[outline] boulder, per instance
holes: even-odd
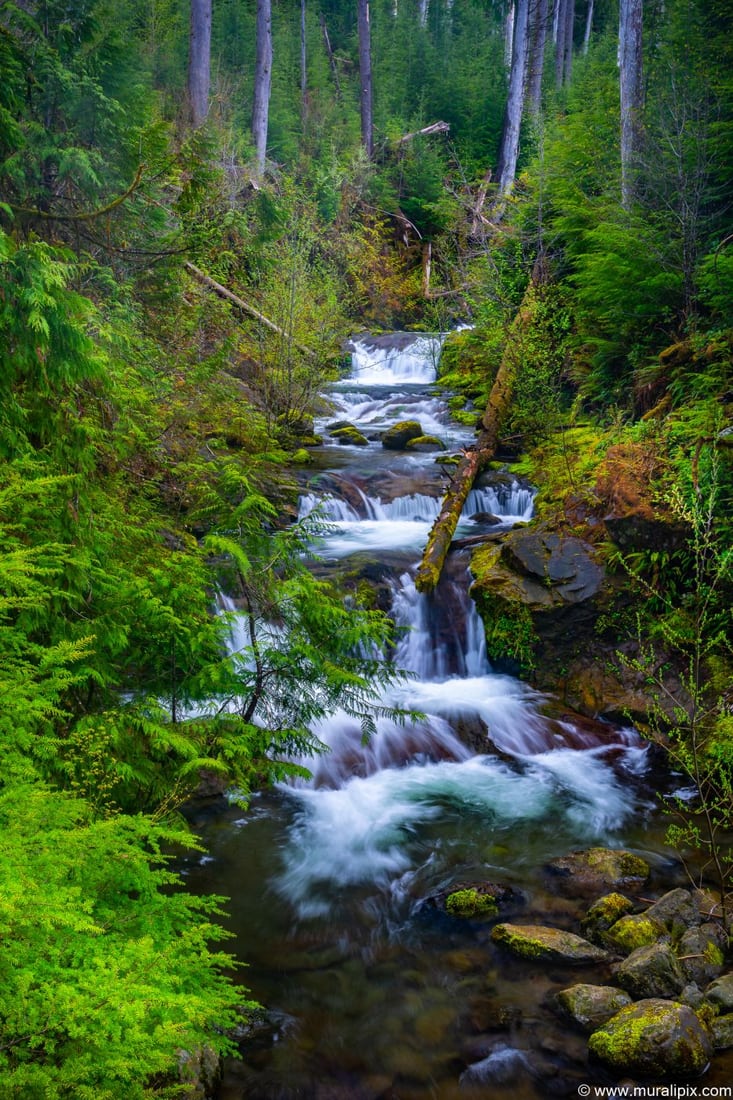
[[[713,1039],[713,1043],[716,1050],[723,1050],[733,1048],[733,1012],[714,1019],[712,1025]]]
[[[488,892],[481,892],[476,888],[463,888],[448,894],[445,900],[446,911],[452,916],[468,918],[488,918],[498,915],[499,911],[495,896]]]
[[[705,996],[707,1001],[725,1013],[733,1012],[733,973],[727,973],[716,979],[705,989]]]
[[[673,998],[679,995],[687,984],[687,979],[679,963],[670,946],[665,943],[656,943],[636,949],[617,968],[615,977],[619,985],[635,998]]]
[[[341,445],[368,446],[368,440],[357,428],[352,425],[347,425],[333,430],[330,433],[331,438]]]
[[[589,1033],[594,1031],[604,1024],[622,1008],[632,1003],[628,993],[613,987],[588,984],[577,984],[569,988],[561,991],[557,995],[557,1002],[562,1011],[572,1018],[583,1030]]]
[[[549,927],[534,925],[521,926],[505,923],[495,926],[492,932],[492,940],[521,958],[564,963],[574,965],[597,963],[607,961],[609,957],[606,952],[582,938],[572,933]]]
[[[682,967],[689,980],[700,986],[705,986],[721,974],[724,966],[724,949],[726,945],[726,937],[719,925],[708,923],[686,930],[678,945],[678,953]]]
[[[409,441],[424,435],[421,424],[416,420],[407,420],[396,423],[383,434],[382,439],[382,446],[387,449],[394,450],[405,450]]]
[[[589,1038],[589,1049],[593,1056],[617,1073],[636,1074],[647,1077],[690,1077],[699,1075],[705,1068],[714,1052],[710,1034],[694,1011],[687,1006],[656,998],[643,1000],[623,1008]]]
[[[428,435],[420,435],[413,438],[408,439],[405,449],[409,451],[413,451],[423,453],[427,453],[435,451],[443,451],[445,447],[441,440],[434,436]]]
[[[624,849],[593,848],[583,851],[574,852],[550,862],[547,866],[548,871],[559,878],[567,891],[577,894],[597,893],[609,888],[640,888],[650,875],[650,867],[642,858]]]
[[[680,888],[668,892],[646,909],[646,916],[662,922],[670,933],[677,939],[689,928],[700,923],[700,916],[697,903],[690,891]]]
[[[660,921],[650,916],[646,913],[622,916],[606,933],[606,940],[624,952],[630,953],[638,948],[652,944],[668,935],[665,925]]]
[[[615,891],[600,898],[590,907],[585,916],[581,921],[581,929],[584,935],[593,942],[604,943],[604,933],[621,918],[631,912],[633,908],[633,903],[623,895]]]

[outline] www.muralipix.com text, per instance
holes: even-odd
[[[623,1098],[637,1098],[643,1100],[650,1098],[671,1098],[671,1100],[694,1100],[700,1098],[733,1098],[733,1086],[707,1086],[670,1084],[672,1085],[632,1085],[600,1086],[582,1085],[578,1086],[578,1096],[597,1099],[606,1098],[610,1100],[623,1100]]]

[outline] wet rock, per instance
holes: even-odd
[[[689,928],[700,923],[699,909],[693,896],[688,890],[678,888],[668,892],[646,909],[646,916],[661,921],[675,938],[679,937]]]
[[[208,1100],[217,1090],[221,1079],[222,1067],[220,1056],[212,1047],[205,1045],[192,1051],[182,1050],[178,1052],[178,1071],[181,1084],[185,1086],[185,1091],[182,1095],[188,1100]]]
[[[622,951],[631,952],[638,948],[652,944],[663,938],[667,938],[667,931],[665,926],[661,921],[651,917],[646,913],[627,915],[619,919],[606,933],[607,940]]]
[[[405,448],[406,450],[424,453],[444,450],[445,446],[439,438],[429,435],[420,435],[413,438],[408,439]]]
[[[701,1007],[704,1002],[704,996],[697,984],[692,981],[683,989],[678,998],[679,1001],[696,1010]]]
[[[592,598],[599,590],[605,574],[602,568],[593,558],[593,547],[577,538],[564,536],[551,532],[537,532],[521,529],[508,535],[502,547],[502,562],[515,572],[535,578],[552,589],[554,597],[568,603],[575,603]]]
[[[598,899],[589,909],[586,915],[581,921],[581,929],[584,935],[593,942],[604,943],[603,935],[614,924],[633,910],[633,903],[625,896],[616,892],[612,892]]]
[[[722,918],[722,912],[721,900],[719,892],[708,889],[695,889],[691,893],[698,910],[701,921],[707,921],[713,918]]]
[[[614,987],[585,984],[578,984],[557,993],[557,1002],[562,1011],[572,1018],[584,1031],[591,1033],[604,1024],[622,1008],[630,1004],[632,1000],[627,993]]]
[[[733,973],[727,973],[713,981],[705,990],[705,997],[708,1002],[719,1008],[722,1012],[727,1013],[733,1012]]]
[[[615,976],[618,984],[635,998],[672,998],[678,996],[687,984],[687,979],[677,959],[669,945],[665,943],[657,943],[636,949],[617,968]]]
[[[592,848],[587,850],[575,852],[550,862],[546,867],[552,874],[565,881],[565,888],[580,894],[598,892],[610,888],[639,888],[650,876],[650,867],[641,857],[622,849]]]
[[[694,1011],[688,1007],[657,998],[643,1000],[622,1009],[589,1038],[589,1051],[598,1059],[616,1072],[639,1074],[648,1077],[695,1076],[701,1073],[709,1061],[713,1050],[711,1036]]]
[[[462,1086],[489,1085],[504,1085],[512,1083],[524,1075],[529,1069],[529,1062],[526,1052],[509,1046],[500,1046],[480,1061],[471,1065],[461,1074],[459,1081]]]
[[[716,1050],[723,1050],[733,1048],[733,1014],[727,1014],[713,1020],[712,1027],[713,1039],[713,1043]]]
[[[382,446],[387,449],[394,450],[405,450],[409,441],[424,435],[422,427],[419,421],[415,420],[399,421],[386,431],[382,437]]]
[[[357,428],[352,425],[348,425],[334,430],[330,432],[331,438],[341,445],[368,446],[368,440]]]
[[[452,892],[446,898],[446,911],[452,916],[468,918],[488,918],[498,915],[499,909],[495,898],[490,892],[480,892],[475,887]]]
[[[606,961],[609,957],[606,952],[575,934],[561,930],[537,925],[525,925],[499,924],[492,931],[492,940],[521,958],[566,963],[572,965],[579,965]]]
[[[688,929],[679,942],[678,953],[682,967],[689,980],[700,986],[705,986],[721,974],[724,966],[724,950],[727,938],[719,926],[711,922],[697,927]]]

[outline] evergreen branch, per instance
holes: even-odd
[[[96,210],[73,214],[63,214],[46,211],[35,208],[30,208],[8,203],[14,213],[27,217],[36,217],[52,221],[83,222],[94,220],[107,214],[122,204],[139,186],[146,166],[142,164],[138,167],[135,177],[129,187],[120,195],[103,207]]]

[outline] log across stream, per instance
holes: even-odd
[[[413,417],[454,451],[471,443],[468,431],[450,422],[444,401],[432,391],[439,339],[398,336],[355,344],[351,374],[331,395],[335,411],[325,420],[349,420],[369,439],[367,448],[326,443],[300,502],[303,514],[319,503],[334,525],[319,549],[321,569],[346,572],[378,585],[397,622],[407,628],[394,659],[413,675],[388,701],[422,711],[426,719],[402,727],[382,719],[373,742],[362,746],[358,727],[337,713],[315,731],[333,750],[312,763],[313,780],[255,795],[247,812],[216,803],[201,809],[194,823],[210,854],[186,868],[194,888],[227,895],[233,949],[248,965],[242,979],[267,1009],[265,1021],[242,1038],[243,1062],[228,1064],[221,1098],[333,1098],[511,1096],[516,1100],[577,1094],[577,1084],[590,1079],[582,1037],[571,1034],[550,1008],[551,993],[577,979],[561,969],[508,959],[490,940],[491,923],[450,917],[440,899],[460,882],[501,882],[513,887],[519,919],[570,927],[578,913],[543,870],[548,859],[588,845],[631,846],[667,876],[672,864],[662,842],[647,749],[636,734],[569,715],[520,681],[493,673],[486,660],[482,625],[469,596],[468,556],[454,551],[434,593],[420,594],[413,583],[422,548],[438,510],[447,475],[432,453],[397,453],[381,447],[381,432],[398,421]],[[531,490],[505,473],[480,480],[469,495],[457,530],[461,538],[526,521],[531,513]]]

